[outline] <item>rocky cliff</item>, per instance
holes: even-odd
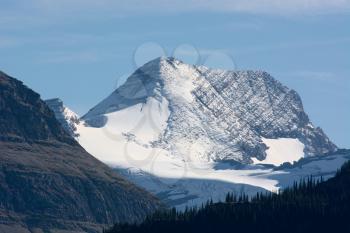
[[[86,152],[61,126],[55,118],[53,113],[37,93],[25,86],[19,81],[0,72],[0,197],[0,232],[45,232],[57,230],[67,230],[67,232],[100,232],[102,228],[117,222],[132,222],[141,220],[160,206],[158,200],[142,189],[128,182]]]

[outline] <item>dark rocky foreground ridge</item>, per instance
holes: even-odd
[[[19,232],[58,232],[63,229],[67,232],[100,232],[102,228],[117,222],[131,222],[140,221],[148,214],[160,207],[158,200],[143,190],[126,181],[103,164],[89,154],[68,135],[56,120],[53,113],[34,91],[23,85],[23,83],[0,72],[0,233]]]
[[[0,111],[1,115],[0,120],[0,137],[1,141],[22,142],[56,141],[59,141],[64,143],[73,145],[75,142],[65,131],[60,125],[60,124],[55,118],[51,110],[47,106],[45,102],[40,99],[40,95],[31,90],[22,83],[22,82],[8,76],[0,71]]]

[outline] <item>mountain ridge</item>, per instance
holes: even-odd
[[[10,76],[0,73],[0,158],[1,162],[0,171],[0,232],[26,233],[31,232],[53,232],[57,231],[72,232],[101,232],[103,228],[116,222],[139,222],[148,214],[163,206],[158,199],[144,190],[127,181],[108,167],[89,154],[67,133],[56,119],[53,113],[38,94]]]
[[[32,91],[21,82],[1,72],[0,74],[1,94],[0,104],[1,108],[0,110],[1,116],[0,120],[1,122],[0,133],[2,140],[29,142],[52,140],[55,140],[77,145],[75,141],[71,138],[69,134],[64,131],[54,117],[54,115],[51,111],[40,99],[40,95]],[[41,113],[34,112],[31,108],[35,108],[40,109]],[[30,101],[34,106],[28,106],[27,102]]]

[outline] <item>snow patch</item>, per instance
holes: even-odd
[[[107,118],[107,124],[103,128],[104,130],[113,134],[119,134],[120,138],[121,136],[128,137],[129,140],[135,140],[141,143],[146,144],[159,139],[160,134],[164,131],[167,125],[167,120],[170,114],[168,107],[168,102],[164,97],[159,101],[154,98],[150,97],[145,104],[141,103],[119,111],[111,113],[105,115]]]
[[[299,139],[288,138],[284,138],[272,139],[262,138],[263,143],[269,148],[266,151],[267,155],[265,159],[261,161],[255,158],[252,158],[254,164],[270,164],[278,166],[286,162],[292,163],[304,157],[304,151],[305,145],[299,141]]]

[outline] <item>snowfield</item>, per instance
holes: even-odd
[[[304,148],[305,148],[304,144],[299,141],[299,139],[288,138],[284,138],[272,139],[262,138],[262,140],[267,147],[268,147],[267,152],[266,150],[267,155],[265,159],[260,161],[252,157],[254,164],[271,164],[277,166],[281,165],[286,162],[292,163],[297,161],[304,157]]]

